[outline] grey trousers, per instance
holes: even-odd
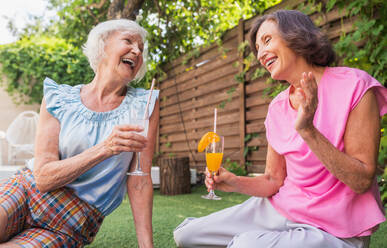
[[[338,238],[328,233],[310,225],[297,223],[291,221],[279,214],[273,207],[267,198],[252,197],[243,203],[214,213],[200,218],[187,218],[174,230],[174,238],[178,247],[203,247],[253,248],[257,247],[268,248],[368,248],[369,237]]]

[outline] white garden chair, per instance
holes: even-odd
[[[32,111],[26,111],[19,114],[12,122],[7,129],[5,133],[5,138],[8,144],[8,164],[15,164],[18,160],[25,161],[24,157],[21,159],[17,160],[16,156],[21,153],[25,155],[33,155],[34,151],[34,145],[39,116],[36,112]]]

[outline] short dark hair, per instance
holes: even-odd
[[[248,36],[251,49],[255,56],[257,56],[257,50],[255,45],[256,41],[256,35],[262,23],[267,20],[272,20],[277,23],[281,37],[285,40],[289,48],[293,50],[297,54],[305,58],[306,62],[313,65],[322,66],[328,66],[337,59],[335,53],[329,40],[320,29],[316,27],[310,18],[306,15],[299,11],[293,10],[279,10],[269,14],[265,15],[257,19],[253,24],[249,32]]]

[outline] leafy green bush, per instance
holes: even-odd
[[[6,83],[3,85],[8,93],[12,96],[17,103],[40,103],[42,98],[43,90],[43,81],[45,77],[49,77],[60,83],[64,83],[73,85],[90,82],[94,74],[90,67],[86,57],[83,55],[82,51],[62,39],[42,36],[44,37],[36,37],[24,38],[12,44],[0,45],[1,74],[5,76]]]
[[[378,160],[379,164],[384,165],[384,167],[387,163],[387,115],[385,115],[382,117],[381,124],[381,136],[379,153]]]
[[[387,208],[387,166],[386,168],[387,160],[387,115],[384,115],[381,121],[381,136],[379,153],[378,160],[379,164],[384,168],[384,174],[378,176],[378,180],[379,188],[381,195],[381,199],[385,208]]]
[[[227,158],[225,164],[224,163],[224,168],[238,176],[243,176],[247,175],[247,172],[244,167],[240,165],[236,162],[231,161],[230,158]]]
[[[383,205],[387,210],[387,166],[384,170],[384,173],[382,175],[378,175],[377,180],[379,187],[380,194],[381,196],[381,200]]]
[[[348,0],[329,0],[327,3],[327,11],[329,11],[336,6],[342,11],[346,11],[346,16],[355,20],[354,25],[355,29],[354,32],[346,33],[342,33],[339,40],[334,46],[337,53],[343,59],[342,63],[347,66],[359,68],[366,71],[378,80],[383,85],[387,80],[387,50],[385,49],[387,42],[387,31],[386,33],[387,20],[385,16],[387,12],[387,6],[386,1],[376,0],[369,1],[361,0],[353,0],[349,2]]]

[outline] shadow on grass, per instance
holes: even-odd
[[[195,217],[200,217],[225,208],[241,203],[250,197],[235,193],[216,192],[216,194],[222,197],[222,201],[212,201],[201,198],[201,195],[208,194],[204,186],[193,186],[191,194],[187,194],[174,196],[161,196],[159,190],[154,191],[153,224],[154,246],[158,248],[167,248],[176,247],[172,235],[174,228],[182,222],[185,218],[190,216]],[[137,241],[131,212],[129,204],[128,198],[125,198],[123,203],[111,215],[107,216],[94,242],[86,248],[113,248],[117,247],[121,248],[126,247],[130,248],[137,247]],[[376,248],[387,247],[387,223],[383,223],[377,232],[371,237],[371,248]]]

